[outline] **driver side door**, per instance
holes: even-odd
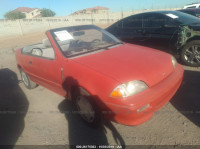
[[[175,33],[178,28],[177,27],[173,20],[162,14],[156,13],[148,13],[144,15],[143,20],[143,29],[145,33],[145,37],[143,38],[146,38],[145,42],[146,45],[154,48],[163,50],[167,50],[170,48],[172,40],[175,36]]]
[[[119,33],[119,38],[123,41],[131,43],[137,42],[143,40],[143,35],[144,37],[142,29],[142,16],[143,18],[142,14],[137,14],[139,15],[134,15],[126,18],[121,21],[122,25],[122,27]]]
[[[30,55],[27,63],[28,65],[29,73],[28,73],[31,79],[32,80],[38,84],[43,86],[63,96],[66,94],[62,86],[62,76],[61,78],[62,70],[61,63],[57,56],[53,47],[48,39],[45,39],[43,43],[43,45],[38,48],[33,49]]]

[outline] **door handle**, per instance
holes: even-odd
[[[32,61],[29,61],[29,64],[32,65]]]
[[[138,33],[145,34],[147,32],[143,29],[141,29],[137,30]]]
[[[137,30],[138,33],[142,33],[143,31],[144,30],[141,29]]]

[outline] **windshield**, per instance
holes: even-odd
[[[69,27],[52,30],[51,29],[51,33],[65,56],[68,57],[85,54],[86,53],[93,52],[102,49],[109,49],[107,48],[115,45],[123,43],[122,42],[112,35],[106,31],[97,27],[93,25],[85,25],[83,26],[79,26]]]
[[[186,25],[196,23],[200,23],[200,19],[196,17],[189,14],[184,13],[182,12],[176,11],[172,11],[170,12],[166,12],[165,15],[175,20],[180,24],[182,25]]]

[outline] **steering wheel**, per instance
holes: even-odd
[[[33,48],[31,52],[32,55],[41,56],[43,55],[43,53],[42,49],[38,48]]]
[[[90,47],[92,50],[93,47],[98,45],[101,41],[100,39],[95,39],[91,41],[90,43]]]
[[[98,43],[102,41],[99,39],[95,39],[90,42],[92,43]]]

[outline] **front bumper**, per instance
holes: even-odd
[[[129,104],[126,106],[120,106],[119,104],[115,104],[106,102],[106,105],[108,109],[113,112],[110,114],[104,114],[105,118],[106,118],[125,125],[138,125],[143,123],[148,120],[153,116],[154,112],[158,110],[166,104],[173,96],[176,92],[180,86],[183,78],[183,71],[184,73],[182,66],[178,64],[176,68],[173,72],[172,74],[171,74],[161,82],[158,84],[138,94],[131,97],[126,98],[125,101],[128,101]],[[146,105],[150,105],[146,109],[140,112],[138,112],[138,108],[139,109],[146,106]]]

